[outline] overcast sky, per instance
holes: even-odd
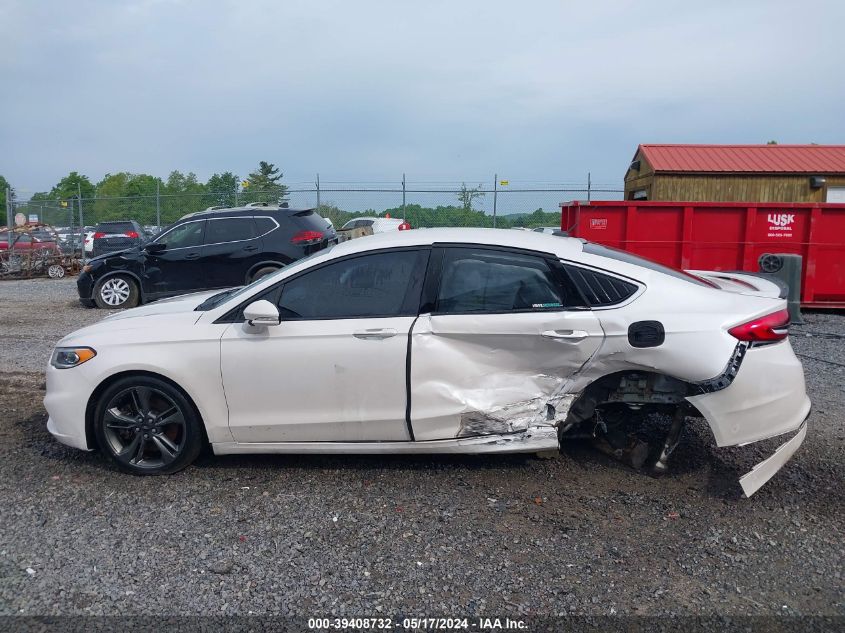
[[[790,143],[845,143],[845,85],[843,81],[845,2],[675,2],[389,1],[35,0],[0,0],[0,172],[22,193],[47,189],[73,169],[97,181],[107,172],[143,172],[164,177],[173,169],[196,172],[201,179],[228,169],[244,177],[262,158],[279,165],[289,183],[311,180],[318,171],[324,181],[399,181],[404,170],[412,181],[488,181],[494,172],[513,181],[575,182],[592,172],[594,182],[620,184],[626,167],[639,142]]]

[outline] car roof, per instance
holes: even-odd
[[[260,216],[265,215],[281,214],[287,216],[292,216],[302,212],[314,211],[314,208],[303,208],[299,209],[274,206],[243,206],[239,207],[226,207],[218,209],[208,209],[187,214],[179,218],[179,221],[190,218],[201,219],[204,217],[216,217],[223,215],[230,217]]]
[[[382,233],[350,240],[337,245],[332,251],[333,256],[349,254],[377,249],[406,246],[431,245],[437,243],[450,243],[513,247],[549,253],[562,257],[574,256],[582,252],[583,243],[580,239],[526,231],[512,231],[488,228],[432,228]]]

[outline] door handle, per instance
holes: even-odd
[[[185,260],[194,260],[199,258],[200,257],[200,253],[190,253],[185,256]]]
[[[254,245],[250,246],[248,246],[243,248],[244,251],[252,252],[253,251],[257,251],[259,247]]]
[[[580,341],[589,336],[588,332],[580,330],[548,330],[541,333],[543,337],[557,340]]]
[[[371,329],[355,331],[352,336],[364,340],[377,340],[390,338],[396,335],[397,331],[395,329],[386,328],[382,329]]]

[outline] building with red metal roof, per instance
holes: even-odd
[[[625,175],[625,198],[631,200],[792,202],[845,202],[845,145],[782,145],[776,144],[754,145],[652,144],[642,144],[638,148]]]

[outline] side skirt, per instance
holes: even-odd
[[[409,442],[405,441],[373,442],[291,442],[269,443],[246,443],[226,442],[211,444],[215,455],[272,453],[279,454],[435,454],[482,454],[536,452],[558,449],[557,429],[551,425],[530,427],[525,431],[519,433],[439,440]]]

